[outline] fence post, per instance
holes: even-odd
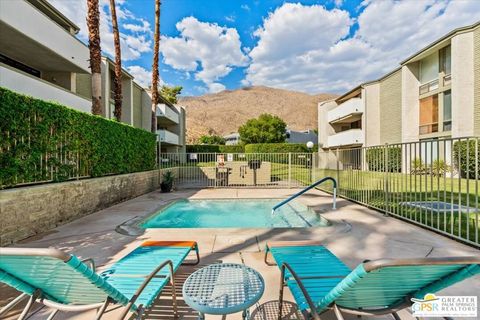
[[[388,143],[386,143],[384,147],[384,163],[383,168],[385,172],[384,177],[384,210],[385,216],[388,216],[388,211],[389,205],[388,207],[389,195],[389,176],[388,155]]]
[[[339,177],[340,167],[339,154],[339,150],[337,147],[336,152],[336,176],[337,186],[337,190],[340,191],[340,181]]]
[[[289,152],[288,155],[288,187],[291,188],[291,159],[292,161],[291,156],[291,152]]]

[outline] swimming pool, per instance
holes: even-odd
[[[205,200],[180,200],[174,202],[153,215],[141,224],[141,228],[289,228],[320,227],[328,225],[328,221],[315,212],[299,202],[293,201],[280,208],[272,216],[272,207],[280,201],[279,199],[240,199],[228,200],[209,199]]]

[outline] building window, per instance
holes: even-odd
[[[420,119],[419,134],[427,134],[431,133],[438,132],[438,95],[433,95],[426,98],[420,100]]]
[[[438,56],[437,52],[434,53],[426,57],[420,61],[420,82],[421,84],[425,84],[438,79],[439,67]]]
[[[443,131],[451,131],[452,125],[452,119],[451,98],[451,90],[449,90],[444,92],[443,97]]]
[[[37,70],[26,65],[22,63],[12,59],[4,55],[0,54],[0,63],[1,63],[5,64],[22,71],[34,76],[40,78],[41,74],[40,71]]]
[[[451,74],[451,47],[450,45],[441,49],[439,52],[439,68],[440,72],[442,72],[446,75],[447,75]]]

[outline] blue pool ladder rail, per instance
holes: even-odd
[[[337,186],[337,182],[334,178],[330,177],[324,177],[297,193],[282,201],[276,205],[272,208],[272,214],[279,208],[292,200],[296,198],[326,181],[332,181],[333,185],[333,208],[335,211],[336,207],[336,202]]]

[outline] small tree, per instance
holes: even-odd
[[[163,85],[160,90],[160,95],[166,99],[168,101],[173,104],[176,104],[178,100],[177,101],[177,96],[182,93],[181,92],[183,88],[182,86],[178,86],[170,87]]]
[[[276,116],[269,114],[262,114],[256,119],[250,119],[243,125],[239,129],[240,139],[243,143],[247,144],[266,143],[280,143],[285,142],[286,136],[286,123],[280,118]]]
[[[225,140],[223,137],[216,135],[204,135],[200,137],[198,142],[201,144],[212,145],[225,145]]]

